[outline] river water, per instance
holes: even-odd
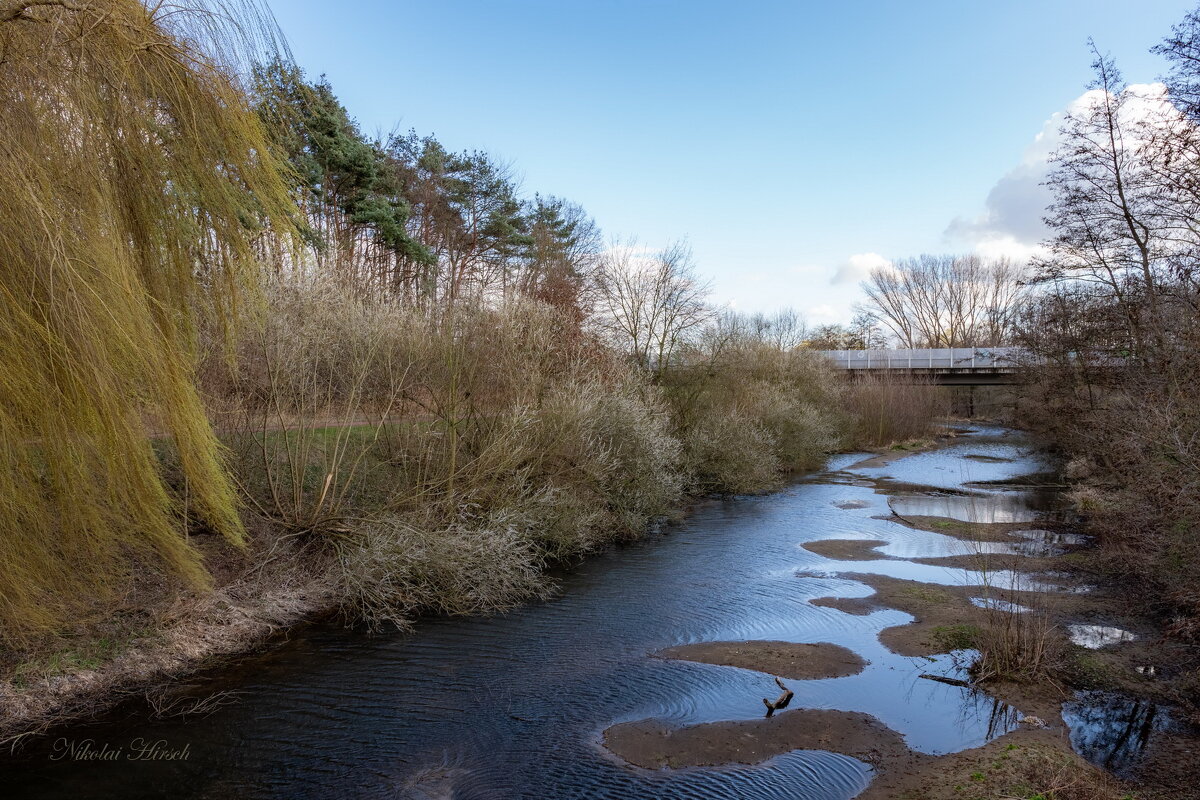
[[[197,693],[232,692],[235,701],[202,718],[154,720],[144,707],[124,708],[91,725],[77,725],[0,761],[0,783],[5,798],[464,798],[787,798],[843,800],[860,792],[871,779],[871,767],[847,756],[815,751],[794,751],[758,765],[652,771],[632,767],[602,748],[601,733],[615,723],[655,717],[677,724],[762,717],[761,698],[778,694],[771,676],[747,670],[655,658],[653,653],[671,645],[715,640],[754,639],[833,643],[852,649],[869,663],[862,673],[849,677],[788,683],[797,694],[792,706],[868,712],[900,733],[912,749],[937,755],[976,746],[1016,725],[1017,711],[969,690],[918,678],[919,673],[957,674],[963,658],[913,659],[893,655],[877,641],[880,630],[912,619],[896,609],[856,616],[808,602],[816,597],[866,597],[869,587],[836,574],[840,569],[951,584],[975,582],[964,570],[891,560],[963,553],[963,543],[938,534],[911,530],[886,519],[892,502],[947,516],[1033,520],[1027,495],[998,490],[968,499],[923,494],[906,500],[876,492],[873,480],[883,476],[957,491],[969,482],[1001,480],[1045,469],[1024,441],[1004,429],[978,429],[946,449],[908,457],[881,469],[852,468],[868,454],[835,455],[826,470],[773,495],[701,503],[682,523],[592,558],[563,576],[555,598],[491,618],[424,620],[414,633],[371,635],[330,625],[304,627],[283,644],[196,679]],[[801,548],[804,542],[832,537],[886,541],[878,561],[834,562]],[[180,754],[177,760],[130,760],[141,745],[161,743],[146,755]],[[77,758],[84,748],[117,756],[111,760]]]

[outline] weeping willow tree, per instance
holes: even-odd
[[[202,587],[209,578],[181,523],[186,513],[236,544],[244,539],[237,502],[194,380],[199,327],[229,332],[229,320],[256,287],[255,250],[265,235],[289,230],[294,214],[285,173],[267,146],[267,136],[244,97],[235,60],[250,40],[245,21],[263,21],[219,6],[144,5],[136,0],[0,0],[0,561],[0,638],[12,643],[62,626],[126,587],[135,569],[155,568]],[[169,442],[176,477],[169,486],[152,442]]]

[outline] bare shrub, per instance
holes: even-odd
[[[414,341],[405,404],[414,413],[401,424],[388,425],[379,450],[396,483],[388,507],[404,514],[434,508],[443,520],[457,519],[464,507],[479,515],[503,513],[529,521],[522,527],[553,558],[573,556],[613,538],[638,534],[653,517],[666,513],[679,496],[678,444],[669,432],[670,420],[656,392],[635,370],[604,351],[559,336],[557,313],[539,303],[521,302],[498,308],[460,308],[455,319],[428,323]]]
[[[893,378],[866,376],[845,386],[841,394],[842,407],[846,415],[850,441],[857,445],[884,446],[889,443],[929,437],[937,419],[946,416],[949,410],[949,398],[944,389],[917,378]]]
[[[1053,680],[1060,674],[1065,662],[1059,638],[1055,633],[1056,626],[1045,609],[1032,608],[1024,612],[1005,609],[992,609],[983,615],[976,644],[981,656],[973,666],[974,679],[981,681],[997,679],[1034,681]]]
[[[500,513],[489,517],[463,520],[437,528],[434,519],[387,517],[360,527],[354,535],[340,539],[337,546],[340,594],[347,611],[374,626],[390,624],[405,628],[416,614],[424,611],[451,614],[474,614],[502,610],[547,592],[543,556],[522,529],[524,522]]]
[[[724,315],[702,338],[700,345],[688,353],[689,364],[661,377],[684,445],[684,456],[693,491],[723,493],[757,492],[776,487],[787,473],[816,467],[841,441],[841,421],[834,410],[836,378],[817,354],[784,346],[753,333],[753,327],[734,315]]]
[[[686,462],[693,491],[704,493],[719,493],[738,494],[764,491],[778,485],[782,471],[782,464],[774,452],[771,434],[757,421],[736,411],[710,408],[709,413],[699,415],[684,434]]]
[[[681,483],[678,467],[679,445],[670,434],[666,415],[631,377],[625,382],[607,386],[598,375],[583,374],[548,390],[538,410],[523,406],[493,415],[468,429],[470,436],[460,436],[452,453],[441,430],[413,426],[402,443],[397,436],[390,441],[392,459],[409,477],[393,506],[411,511],[436,505],[446,517],[466,506],[480,513],[504,513],[525,521],[521,528],[553,558],[572,557],[613,539],[637,535],[655,517],[665,514],[679,498]],[[446,492],[452,469],[455,477],[453,494]]]
[[[820,465],[828,454],[840,447],[842,439],[837,418],[831,411],[795,396],[789,388],[779,386],[761,387],[757,396],[748,399],[756,406],[755,415],[771,437],[773,450],[783,470],[790,473],[814,468]]]
[[[983,596],[990,606],[980,612],[974,645],[981,655],[970,668],[976,681],[1007,680],[1056,683],[1067,663],[1062,638],[1057,632],[1050,606],[1052,599],[1048,592],[1022,591],[1028,581],[1017,574],[1009,585],[997,586],[988,554],[980,548],[975,555],[976,566],[984,587]],[[1019,606],[1010,602],[1019,592],[1022,600]]]
[[[1181,349],[1166,365],[1151,367],[1131,363],[1084,378],[1046,368],[1031,371],[1035,379],[1026,390],[1026,420],[1069,455],[1068,476],[1074,483],[1070,496],[1101,545],[1097,564],[1117,580],[1135,582],[1146,590],[1136,594],[1146,611],[1161,616],[1174,630],[1183,631],[1189,626],[1178,624],[1195,613],[1196,607],[1182,601],[1183,592],[1200,583],[1200,412],[1195,401],[1195,387],[1200,385],[1200,371],[1191,365],[1191,350]]]
[[[544,527],[549,534],[567,538],[584,536],[575,549],[586,549],[597,540],[636,535],[654,518],[666,514],[681,496],[680,443],[671,436],[669,416],[654,390],[628,374],[616,385],[604,386],[594,378],[577,380],[553,391],[542,407],[543,463],[539,479],[559,490],[558,501],[579,518],[565,526],[562,521]]]

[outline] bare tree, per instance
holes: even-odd
[[[885,325],[904,347],[947,347],[992,346],[1003,344],[1011,338],[1021,291],[1021,270],[1008,259],[986,260],[976,256],[922,255],[915,258],[901,260],[887,267],[875,268],[862,286],[869,302],[861,310]]]
[[[695,333],[712,317],[714,311],[706,304],[711,285],[696,276],[691,249],[684,243],[676,242],[648,258],[640,255],[634,243],[623,244],[615,243],[604,256],[596,276],[597,309],[600,323],[614,340],[645,368],[660,372],[668,366],[686,338]]]
[[[1100,285],[1125,312],[1130,336],[1129,347],[1137,350],[1158,315],[1158,278],[1155,264],[1166,255],[1166,244],[1160,239],[1148,199],[1158,188],[1139,152],[1139,121],[1125,110],[1132,99],[1111,59],[1095,50],[1095,77],[1085,108],[1068,116],[1062,128],[1063,144],[1053,156],[1054,169],[1047,181],[1055,197],[1045,221],[1056,233],[1048,243],[1050,255],[1035,262],[1038,281],[1079,280]]]
[[[854,307],[855,314],[851,321],[848,329],[854,344],[853,349],[881,349],[887,347],[887,337],[877,314],[870,309],[859,304]]]
[[[749,334],[759,342],[771,345],[781,350],[790,350],[802,345],[807,335],[807,326],[804,320],[795,309],[787,307],[770,314],[756,313],[745,319]]]
[[[724,353],[748,344],[759,345],[785,352],[801,347],[808,336],[808,328],[803,318],[793,308],[784,308],[770,314],[759,312],[749,314],[727,308],[712,315],[701,331],[695,338],[693,351],[701,362],[710,362]]]

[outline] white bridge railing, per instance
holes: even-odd
[[[982,370],[1009,370],[1014,368],[1027,353],[1022,347],[995,347],[989,348],[880,349],[876,350],[827,350],[819,352],[831,361],[835,368],[854,370],[881,370],[888,369],[921,370],[971,369]]]

